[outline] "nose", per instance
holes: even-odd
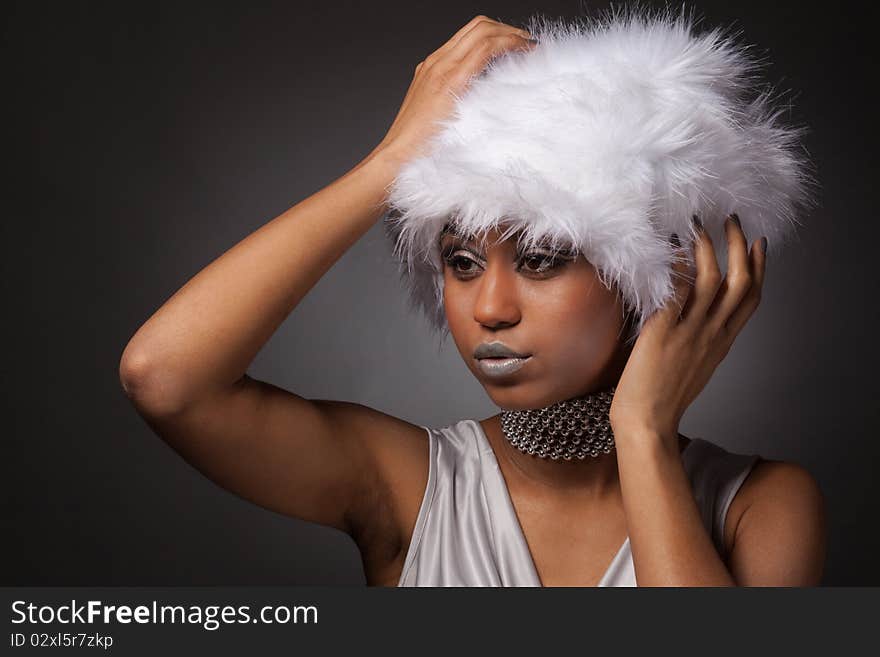
[[[521,315],[516,284],[516,277],[514,272],[506,266],[502,258],[495,258],[493,263],[490,259],[485,270],[480,276],[478,282],[479,289],[475,300],[474,311],[474,319],[482,325],[493,328],[514,325],[520,321]]]

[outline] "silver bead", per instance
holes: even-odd
[[[596,457],[600,454],[608,454],[615,447],[613,435],[608,416],[615,388],[583,397],[559,402],[545,408],[514,411],[501,411],[501,422],[503,433],[510,443],[525,453],[545,458],[570,460],[574,458],[582,460],[588,456]]]

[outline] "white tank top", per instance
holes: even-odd
[[[440,429],[427,428],[430,454],[428,480],[398,586],[542,586],[494,452],[480,424],[475,420],[462,420]],[[681,454],[704,524],[722,558],[726,558],[722,538],[727,511],[736,493],[760,456],[734,453],[701,438],[693,438]],[[600,587],[637,586],[628,536],[599,582]]]

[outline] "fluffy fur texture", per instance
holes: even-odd
[[[748,240],[767,235],[771,251],[781,246],[798,223],[797,213],[814,205],[810,187],[816,183],[798,139],[806,129],[778,126],[779,110],[771,109],[770,91],[758,89],[758,62],[719,29],[696,36],[692,16],[672,16],[668,9],[652,14],[637,7],[571,23],[532,16],[524,27],[540,42],[530,51],[509,51],[494,59],[457,99],[453,114],[441,123],[424,151],[404,165],[389,189],[385,226],[410,294],[411,305],[426,313],[436,329],[448,331],[443,306],[443,276],[437,235],[448,222],[460,232],[475,237],[495,227],[506,237],[519,232],[517,245],[526,250],[540,243],[553,249],[576,248],[596,269],[604,285],[618,290],[633,321],[633,340],[648,317],[674,294],[672,258],[692,259],[692,215],[699,215],[717,248],[726,243],[722,225],[727,213],[737,212]],[[668,239],[675,231],[685,248],[676,254]]]

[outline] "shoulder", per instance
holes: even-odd
[[[758,495],[755,502],[761,502],[769,496],[779,499],[798,500],[811,499],[814,503],[822,498],[822,492],[817,480],[807,469],[795,463],[765,459],[761,459],[755,465],[747,485],[744,484],[744,491],[748,487],[749,493]]]
[[[729,566],[739,585],[796,586],[819,585],[824,564],[826,544],[825,529],[825,499],[818,481],[806,468],[794,463],[762,459],[755,464],[731,505],[732,533]]]
[[[812,519],[824,510],[825,502],[824,495],[816,478],[805,468],[797,464],[789,462],[761,459],[754,465],[749,476],[743,484],[738,498],[742,511],[740,515],[741,525],[748,515],[753,523],[758,516],[780,517],[780,519],[790,519],[794,516],[808,516]]]

